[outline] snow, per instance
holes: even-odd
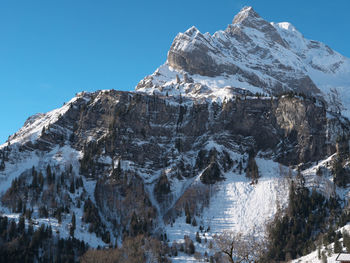
[[[277,204],[283,205],[287,202],[286,195],[288,191],[288,185],[287,181],[279,176],[278,165],[272,161],[256,158],[261,176],[257,185],[252,185],[250,180],[243,175],[231,173],[225,175],[226,180],[218,184],[218,191],[211,200],[211,206],[203,214],[203,220],[205,224],[210,226],[212,233],[221,233],[227,230],[231,230],[245,234],[255,234],[259,236],[263,235],[266,223],[273,218],[277,208]]]
[[[297,31],[296,29],[291,23],[287,22],[279,22],[281,23],[277,23],[277,26],[283,29],[294,32]]]
[[[38,164],[40,159],[39,158],[35,153],[31,154],[27,154],[27,155],[24,159],[14,163],[6,163],[6,168],[4,171],[0,172],[0,195],[1,195],[6,192],[6,190],[10,187],[13,180],[19,176],[25,171],[32,168],[32,166]]]
[[[225,231],[233,231],[243,233],[244,235],[253,234],[259,237],[263,237],[265,232],[265,227],[268,222],[273,219],[278,207],[283,208],[287,202],[289,182],[287,178],[280,175],[280,166],[275,162],[261,158],[255,158],[261,175],[258,184],[252,185],[250,180],[244,176],[231,171],[225,174],[225,180],[217,183],[210,188],[211,195],[209,207],[205,208],[202,214],[196,217],[198,226],[196,227],[186,223],[184,215],[176,219],[175,223],[164,227],[171,245],[174,240],[178,243],[184,242],[184,235],[188,235],[193,241],[200,225],[204,226],[204,230],[210,227],[210,232],[200,234],[202,238],[202,244],[195,242],[196,251],[202,253],[206,252],[210,254],[213,252],[208,249],[208,245],[214,234],[219,234]],[[178,257],[172,258],[173,262],[196,262],[195,258],[180,253]],[[217,146],[214,142],[209,142],[207,147]],[[230,153],[238,159],[244,157],[237,154]],[[207,243],[204,243],[204,234],[207,239]],[[194,183],[201,184],[198,179]]]
[[[14,160],[14,163],[7,162],[5,170],[0,173],[0,192],[1,196],[11,185],[12,181],[24,172],[30,170],[34,165],[37,170],[45,170],[49,163],[53,169],[64,171],[72,164],[74,174],[79,175],[79,160],[82,156],[82,153],[66,145],[61,146],[63,147],[57,146],[47,153],[42,153],[37,151],[29,152],[24,152]],[[70,226],[72,213],[74,212],[76,216],[76,223],[75,238],[88,243],[90,247],[102,247],[106,245],[95,233],[90,233],[86,224],[82,222],[83,209],[72,206],[70,210],[71,214],[65,216],[63,213],[61,225],[59,224],[56,218],[39,218],[38,207],[34,207],[34,211],[32,218],[34,228],[40,227],[43,224],[52,226],[53,233],[61,238],[69,238],[69,228]],[[83,181],[84,187],[90,198],[94,203],[94,192],[96,181],[92,180],[86,180],[83,176]],[[11,212],[7,207],[0,205],[0,214],[8,217],[18,222],[20,214]],[[72,200],[74,200],[81,194],[82,190],[78,189],[74,194],[70,194]],[[29,222],[26,219],[27,226]],[[25,140],[24,136],[21,140]]]
[[[291,261],[291,263],[318,263],[322,261],[318,258],[318,251],[316,248],[316,250],[307,255]],[[340,253],[333,253],[334,242],[325,247],[323,244],[321,247],[321,252],[323,251],[327,251],[326,254],[328,263],[338,263],[339,261],[339,257],[337,261],[337,258],[339,254]],[[339,229],[337,231],[343,232],[345,229],[349,234],[350,230],[350,223]],[[342,252],[346,253],[344,247]],[[342,245],[342,237],[340,240]]]
[[[187,235],[194,241],[197,230],[202,238],[202,244],[194,242],[196,250],[202,254],[206,252],[211,256],[214,252],[207,247],[214,234],[219,234],[226,231],[233,231],[245,235],[252,234],[258,237],[264,237],[267,225],[273,218],[279,208],[283,210],[286,206],[288,202],[288,195],[290,180],[298,173],[269,159],[261,158],[265,153],[260,153],[256,159],[259,170],[260,177],[257,184],[252,185],[250,180],[246,178],[244,174],[241,175],[233,170],[224,174],[225,180],[217,183],[210,188],[211,196],[209,206],[205,208],[201,214],[196,216],[196,220],[199,225],[195,227],[186,223],[185,215],[178,217],[173,224],[165,225],[165,231],[169,240],[170,246],[174,241],[180,243],[184,242],[184,235]],[[305,185],[311,189],[315,189],[326,196],[330,197],[335,191],[342,200],[347,200],[350,194],[348,189],[334,188],[332,176],[328,173],[331,161],[334,156],[333,155],[314,164],[309,168],[301,172],[305,179]],[[317,250],[293,262],[319,262]],[[195,258],[180,252],[178,257],[172,258],[173,262],[196,262]],[[208,140],[205,148],[209,150],[213,148],[220,152],[225,148],[217,144],[213,140]],[[231,158],[234,160],[240,160],[247,157],[230,151]],[[316,170],[322,166],[325,172],[322,176],[316,175]],[[328,256],[328,262],[335,262],[336,255]],[[198,226],[204,226],[204,230],[210,227],[210,232],[201,232]],[[198,175],[191,185],[201,184]],[[343,228],[350,232],[350,224],[338,230],[343,232]],[[208,243],[203,242],[204,238],[204,234]],[[331,244],[328,248],[333,248]]]
[[[338,261],[342,261],[340,260],[346,261],[350,261],[350,254],[340,253],[337,258]]]
[[[154,79],[152,83],[155,85],[150,88],[138,88],[137,92],[153,93],[156,86],[161,86],[165,88],[163,93],[167,92],[169,96],[179,96],[179,95],[190,98],[194,98],[200,101],[201,99],[205,101],[208,99],[211,101],[222,102],[225,98],[229,99],[234,97],[234,93],[232,91],[232,87],[238,87],[245,90],[248,90],[254,93],[264,93],[263,89],[252,85],[240,79],[239,76],[231,75],[212,77],[208,77],[199,75],[189,75],[194,81],[194,83],[199,84],[198,89],[191,89],[191,84],[182,84],[178,85],[179,89],[175,89],[176,81],[176,74],[181,78],[183,73],[172,68],[166,63],[158,69],[158,75],[153,77]],[[159,90],[157,90],[158,94]]]
[[[223,74],[219,76],[211,77],[187,74],[194,80],[194,84],[176,83],[176,74],[181,78],[185,72],[171,68],[167,61],[157,69],[155,73],[144,79],[148,84],[135,89],[139,92],[168,94],[168,96],[180,96],[200,100],[219,102],[234,96],[232,89],[227,87],[234,87],[248,90],[253,93],[260,92],[269,93],[271,88],[279,86],[286,90],[290,89],[285,83],[292,83],[294,79],[302,79],[308,77],[314,82],[320,91],[316,96],[321,96],[327,100],[331,87],[339,90],[341,100],[346,109],[343,113],[345,117],[350,117],[350,66],[350,59],[343,56],[322,43],[307,39],[289,22],[270,23],[287,46],[282,45],[258,26],[250,27],[245,26],[240,22],[248,17],[257,25],[264,22],[262,18],[249,15],[252,9],[251,7],[245,7],[235,18],[236,24],[229,25],[227,30],[220,30],[211,35],[207,33],[202,35],[197,28],[192,27],[184,33],[179,33],[173,43],[172,51],[188,52],[198,45],[203,45],[207,47],[209,56],[219,65],[235,65],[248,74],[243,75],[239,72],[233,75]],[[235,37],[231,31],[244,33],[251,41],[240,40],[239,36]],[[255,86],[251,84],[251,78],[259,79],[263,86]]]
[[[34,213],[32,216],[31,223],[35,230],[41,226],[41,225],[50,226],[52,227],[53,234],[61,238],[68,239],[70,236],[71,215],[62,217],[62,222],[59,224],[56,218],[38,218],[38,213]],[[79,240],[83,241],[89,244],[89,246],[93,248],[97,248],[98,246],[103,247],[107,245],[98,237],[97,237],[95,233],[90,233],[86,224],[82,222],[82,218],[83,214],[82,209],[73,208],[71,212],[74,212],[76,216],[76,229],[74,233],[74,237]],[[17,224],[19,220],[20,214],[16,213],[12,213],[6,212],[8,213],[2,213],[2,216],[5,216],[15,221]],[[27,227],[30,223],[30,222],[26,218],[25,222]]]
[[[17,132],[13,135],[9,137],[8,142],[11,144],[28,142],[29,141],[33,142],[39,137],[44,128],[46,129],[50,127],[50,124],[56,123],[58,119],[68,111],[71,106],[76,101],[80,98],[85,98],[90,94],[85,92],[78,94],[68,102],[64,104],[61,108],[56,109],[44,114],[40,113],[34,115],[28,118],[23,127]],[[0,146],[1,149],[5,144]]]

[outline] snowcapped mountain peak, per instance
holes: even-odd
[[[277,23],[271,22],[271,25],[277,30],[279,34],[289,46],[289,48],[293,49],[294,52],[302,52],[302,50],[308,49],[308,42],[304,37],[291,23],[287,22],[283,22]]]
[[[241,30],[249,36],[250,33],[254,33],[256,35],[261,34],[266,41],[273,45],[277,44],[282,46],[287,47],[286,43],[280,36],[275,28],[268,22],[262,18],[256,13],[252,7],[244,7],[234,18],[232,24],[225,30],[232,33],[232,32],[236,33]]]
[[[185,31],[185,35],[186,34],[190,36],[194,35],[200,32],[195,26],[192,26],[192,27]]]
[[[194,26],[183,33],[179,33],[175,38],[168,53],[167,61],[153,74],[148,76],[137,85],[136,90],[152,94],[156,93],[185,96],[196,99],[202,98],[221,101],[225,98],[235,96],[235,90],[242,89],[255,93],[275,94],[275,95],[291,91],[317,97],[323,101],[327,100],[332,89],[339,89],[343,105],[350,105],[350,95],[347,91],[350,87],[350,60],[320,42],[306,39],[290,22],[275,23],[266,21],[255,12],[253,8],[248,6],[243,8],[234,18],[232,23],[224,30],[219,30],[212,35],[208,33],[203,34]]]
[[[288,30],[289,31],[294,32],[298,31],[296,29],[291,23],[287,22],[278,22],[280,23],[276,23],[275,25],[282,29]],[[274,23],[271,24],[274,25]]]
[[[243,7],[239,13],[234,17],[232,24],[238,24],[246,22],[250,20],[258,20],[262,19],[255,11],[251,6],[245,6],[247,7]]]

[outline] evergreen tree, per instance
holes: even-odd
[[[188,214],[186,216],[186,222],[187,224],[191,224],[191,216],[192,215]]]
[[[338,253],[342,252],[342,247],[340,242],[337,238],[334,243],[334,253]]]
[[[350,236],[348,232],[344,230],[343,235],[343,245],[346,249],[347,253],[350,253]]]
[[[71,222],[70,231],[70,236],[73,237],[74,237],[74,232],[76,228],[76,217],[74,211],[73,213]]]
[[[197,226],[197,222],[195,217],[194,215],[191,225],[192,223],[192,226]]]
[[[347,174],[347,173],[343,166],[343,158],[338,154],[337,154],[332,163],[332,168],[331,168],[334,180],[337,186],[344,187],[346,186],[349,180]]]
[[[187,224],[191,224],[191,216],[189,206],[187,202],[185,205],[185,210],[186,222]]]
[[[163,171],[160,177],[156,183],[154,188],[154,192],[158,202],[162,202],[163,200],[170,191],[170,183],[164,171]]]
[[[117,167],[118,168],[114,169],[114,165],[112,162],[112,176],[115,180],[119,181],[121,178],[122,174],[121,163],[121,158],[120,160],[119,158]]]
[[[240,159],[238,166],[239,172],[239,174],[242,174],[243,167],[242,162]]]
[[[196,241],[199,243],[201,243],[201,239],[199,235],[199,233],[197,230],[196,235]]]
[[[32,180],[31,187],[35,189],[38,187],[38,181],[37,174],[33,166],[32,171]]]
[[[38,175],[38,183],[39,191],[42,191],[44,183],[44,178],[42,172],[40,171]]]
[[[52,174],[50,165],[48,163],[46,170],[47,182],[49,186],[52,182]]]
[[[57,219],[59,224],[61,224],[62,220],[62,210],[60,207],[58,210],[57,208],[56,215]]]
[[[22,263],[23,262],[53,262],[54,257],[59,260],[55,262],[77,262],[78,258],[86,251],[87,247],[84,242],[74,239],[75,238],[66,240],[62,239],[57,239],[57,235],[52,235],[52,230],[51,226],[41,225],[35,232],[31,223],[28,227],[26,231],[24,217],[20,217],[18,224],[13,220],[10,222],[8,227],[8,218],[0,216],[0,236],[1,240],[0,245],[0,262]]]
[[[16,213],[22,213],[23,205],[22,199],[19,199],[17,203]]]
[[[3,171],[5,168],[5,162],[3,157],[0,164],[0,171]]]
[[[22,216],[20,216],[18,226],[18,232],[22,234],[23,232],[24,234],[25,226],[25,218]]]
[[[195,252],[195,248],[194,244],[192,240],[190,240],[188,248],[188,254],[193,255]]]
[[[71,180],[69,191],[71,191],[69,192],[73,194],[75,192],[75,188],[74,179]]]
[[[76,227],[76,217],[74,212],[73,211],[72,220],[72,225],[75,230]]]

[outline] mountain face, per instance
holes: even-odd
[[[21,129],[13,135],[0,147],[1,209],[4,215],[19,221],[21,212],[27,216],[27,224],[50,224],[57,236],[67,239],[71,235],[93,247],[127,243],[128,237],[136,237],[142,234],[161,238],[172,250],[172,261],[186,262],[192,259],[194,251],[186,249],[191,240],[197,240],[195,248],[202,258],[217,255],[208,248],[214,235],[230,230],[262,239],[266,230],[266,225],[277,215],[287,211],[290,217],[294,216],[291,202],[298,199],[288,191],[301,181],[303,193],[313,189],[319,194],[305,195],[305,202],[311,198],[334,200],[341,206],[348,195],[348,162],[350,121],[341,112],[347,99],[343,92],[350,82],[350,61],[320,42],[307,40],[289,23],[270,23],[261,18],[251,7],[245,7],[227,28],[214,34],[202,34],[194,27],[177,35],[169,51],[166,63],[139,83],[133,93],[112,90],[80,93],[59,109],[30,117]],[[299,242],[311,242],[317,233],[322,232],[331,211],[339,206],[325,200],[324,206],[310,211],[324,211],[323,217],[307,231],[303,231],[304,225],[296,227],[308,235]],[[288,250],[293,259],[302,252],[295,248]],[[273,255],[269,259],[284,260],[285,254]],[[196,232],[201,234],[208,242],[199,242]],[[332,163],[341,159],[337,170],[332,169]],[[289,223],[303,221],[301,216]]]
[[[158,68],[155,73],[147,77],[137,85],[137,90],[152,93],[170,93],[178,91],[184,96],[211,98],[222,100],[236,95],[231,88],[240,88],[247,89],[254,93],[258,92],[276,95],[290,91],[304,94],[326,100],[332,88],[339,89],[344,106],[349,105],[349,99],[347,90],[350,86],[350,60],[336,52],[324,44],[316,41],[306,39],[289,23],[270,23],[261,18],[251,7],[245,7],[240,13],[236,15],[233,21],[224,31],[220,30],[211,35],[207,33],[203,34],[195,27],[177,35],[168,53],[168,58],[165,64]],[[187,75],[186,80],[176,76]]]

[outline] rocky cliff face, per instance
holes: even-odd
[[[157,168],[162,168],[172,154],[170,150],[184,153],[195,150],[200,150],[200,145],[204,145],[206,140],[210,138],[220,143],[235,144],[239,145],[249,137],[250,141],[242,144],[247,147],[240,150],[243,154],[249,148],[255,152],[270,150],[274,152],[277,161],[280,153],[286,152],[286,147],[291,147],[290,156],[280,160],[287,165],[312,161],[320,159],[326,155],[327,143],[326,136],[327,126],[326,109],[323,103],[305,98],[292,96],[272,97],[238,97],[234,100],[228,100],[221,104],[215,103],[199,103],[194,100],[137,94],[128,92],[108,91],[102,91],[85,95],[89,100],[78,99],[70,105],[66,113],[58,118],[56,122],[52,123],[41,132],[37,140],[24,143],[21,147],[28,150],[49,150],[68,140],[75,149],[79,151],[84,150],[89,143],[96,143],[100,154],[133,162],[140,166],[150,163]]]
[[[327,125],[326,110],[323,104],[317,105],[314,101],[298,97],[291,97],[285,96],[277,98],[238,97],[234,100],[228,100],[222,104],[197,103],[196,101],[175,99],[170,100],[164,97],[110,91],[92,95],[91,103],[87,105],[77,125],[77,129],[74,133],[72,142],[80,151],[86,143],[86,138],[92,138],[104,146],[104,154],[112,156],[117,154],[124,160],[128,160],[142,166],[149,163],[158,168],[166,167],[167,159],[171,159],[173,154],[185,153],[201,149],[199,145],[204,145],[206,140],[210,138],[220,143],[240,145],[243,138],[250,138],[250,144],[245,146],[256,152],[270,150],[276,153],[276,160],[280,153],[286,152],[286,147],[293,147],[289,157],[280,160],[287,165],[318,160],[325,156],[327,147],[326,136]],[[242,153],[246,152],[248,148],[243,148]],[[170,150],[177,151],[172,154]]]

